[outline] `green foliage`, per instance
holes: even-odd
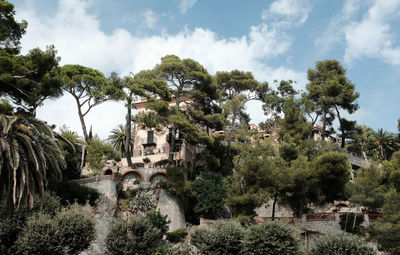
[[[349,234],[341,233],[342,234],[335,233],[337,234],[333,234],[321,237],[315,241],[315,245],[312,248],[309,254],[312,255],[341,255],[345,254],[350,255],[376,255],[376,252],[371,248],[363,241],[357,237]]]
[[[173,243],[178,243],[184,241],[184,240],[186,236],[186,229],[184,228],[179,228],[174,231],[170,232],[169,231],[166,235],[167,240]]]
[[[64,65],[61,69],[63,80],[63,90],[72,95],[76,101],[77,105],[79,118],[81,123],[84,139],[86,143],[90,143],[84,117],[87,115],[92,108],[108,100],[117,99],[120,97],[119,88],[117,87],[104,77],[104,74],[97,70],[79,65]]]
[[[146,212],[146,217],[153,225],[159,229],[160,229],[162,235],[166,234],[169,228],[168,225],[170,222],[167,215],[162,215],[159,210],[155,211],[155,210],[151,211]]]
[[[113,255],[128,254],[135,254],[152,255],[155,250],[157,246],[161,241],[162,236],[160,231],[158,228],[154,227],[148,219],[144,217],[134,216],[129,222],[125,221],[118,221],[113,224],[107,237],[105,242],[108,250],[107,254]]]
[[[126,150],[126,139],[127,135],[126,126],[120,125],[118,125],[117,128],[116,128],[111,131],[111,135],[109,135],[108,140],[113,146],[117,151],[121,152],[122,157],[126,157],[125,148]],[[132,134],[131,133],[130,140],[130,147],[133,147],[133,144],[134,142]]]
[[[66,165],[61,147],[56,139],[52,130],[46,123],[32,117],[12,116],[0,115],[0,139],[1,143],[0,180],[0,193],[5,190],[7,196],[0,196],[1,200],[6,199],[10,213],[14,210],[14,206],[21,209],[20,205],[26,201],[31,209],[33,205],[33,196],[36,192],[42,197],[44,193],[45,185],[47,180],[52,180],[56,182],[60,180],[62,170]]]
[[[193,235],[191,240],[192,244],[196,246],[200,250],[202,254],[208,255],[231,254],[240,254],[242,246],[242,241],[244,237],[244,231],[242,227],[237,223],[233,221],[217,221],[212,228],[208,229],[197,229]]]
[[[363,215],[357,215],[353,213],[350,213],[346,214],[340,215],[340,222],[339,222],[341,229],[347,232],[352,233],[359,234],[363,234],[365,229],[361,224],[362,224],[364,220]]]
[[[378,245],[378,249],[382,251],[386,251],[394,255],[400,255],[400,224],[394,224],[387,222],[382,221],[378,221],[369,226],[367,230],[371,237],[376,241]]]
[[[63,249],[63,245],[58,237],[59,232],[57,224],[51,216],[42,213],[38,213],[29,218],[26,226],[21,233],[18,238],[15,244],[16,254],[33,254],[42,255],[53,254],[55,255],[60,254],[60,255],[64,254]]]
[[[382,167],[375,164],[371,164],[366,168],[362,168],[357,171],[353,182],[348,184],[351,191],[350,201],[354,203],[362,205],[366,207],[370,210],[376,210],[382,207],[384,202],[385,194],[387,188],[383,184],[385,179]]]
[[[59,141],[63,149],[66,163],[66,168],[62,171],[63,181],[77,179],[81,177],[81,169],[82,145],[85,143],[81,139],[76,132],[70,130],[65,126],[61,126],[60,131],[61,138],[59,137]]]
[[[347,159],[347,156],[344,154],[336,152],[328,152],[319,156],[315,159],[313,163],[312,174],[313,182],[315,182],[315,187],[317,187],[319,195],[321,201],[331,202],[338,199],[343,199],[344,195],[345,187],[350,177],[350,171],[351,167]]]
[[[97,170],[103,169],[101,168],[104,167],[106,161],[110,159],[113,159],[117,161],[120,159],[119,154],[114,148],[111,144],[103,142],[104,141],[100,140],[98,136],[94,136],[90,141],[89,145],[86,147],[87,151],[87,157],[86,159],[89,164],[90,168]]]
[[[18,214],[13,216],[7,215],[2,213],[0,219],[0,254],[11,255],[15,254],[15,251],[13,250],[13,246],[17,238],[20,233],[24,228],[26,223],[25,215]]]
[[[233,175],[228,177],[225,182],[228,197],[227,198],[227,203],[231,208],[234,215],[237,216],[241,214],[250,216],[255,214],[254,209],[269,199],[269,190],[271,183],[271,173],[275,170],[277,170],[277,166],[273,157],[276,155],[273,145],[267,142],[252,145],[243,145],[239,155],[235,157],[234,165],[237,172]]]
[[[270,255],[274,255],[278,254],[283,255],[296,255],[301,254],[300,250],[299,241],[295,238],[293,233],[291,229],[286,225],[282,223],[278,222],[270,222],[252,226],[248,230],[243,241],[243,247],[242,254],[251,255],[259,254]]]
[[[201,175],[201,177],[195,180],[192,185],[193,185],[194,197],[198,200],[194,208],[195,212],[205,216],[207,218],[213,218],[217,215],[218,211],[224,206],[224,200],[226,197],[226,192],[223,185],[223,180],[221,175],[210,172],[206,172]]]
[[[326,137],[326,130],[327,124],[331,124],[334,117],[338,117],[342,132],[342,138],[346,137],[345,133],[344,122],[341,118],[339,109],[345,110],[350,114],[358,109],[358,105],[355,100],[359,97],[359,93],[355,91],[355,86],[346,76],[346,71],[340,63],[336,60],[326,60],[322,61],[317,61],[315,69],[308,69],[308,79],[310,82],[306,85],[307,93],[303,94],[303,99],[306,103],[306,109],[309,113],[313,112],[316,114],[315,121],[313,118],[313,125],[320,114],[322,116],[323,130],[322,138]],[[342,139],[342,149],[345,145],[345,139]]]
[[[21,23],[17,22],[14,17],[15,15],[14,5],[6,1],[0,1],[0,12],[2,17],[3,17],[0,21],[1,26],[2,30],[0,36],[0,45],[1,49],[6,49],[12,52],[17,53],[19,52],[19,48],[20,40],[22,36],[25,32],[27,26],[27,22],[23,20]]]
[[[78,204],[85,205],[88,200],[91,206],[94,206],[96,200],[99,196],[100,195],[98,191],[96,189],[81,185],[77,183],[71,182],[62,182],[64,183],[60,183],[54,187],[53,188],[56,193],[61,199],[62,204],[66,205],[75,203],[76,201]]]
[[[146,212],[150,210],[154,209],[154,205],[151,201],[148,195],[143,191],[138,191],[130,202],[129,206],[129,210],[135,213],[140,212]]]
[[[54,220],[57,222],[57,226],[58,234],[59,241],[68,254],[78,254],[85,249],[88,248],[91,242],[95,237],[95,225],[88,212],[85,213],[82,207],[75,204],[67,208],[62,209],[60,213],[57,214]]]
[[[4,99],[1,98],[0,101],[0,114],[8,115],[12,115],[13,113],[13,111],[14,107],[10,104],[8,100]]]
[[[94,223],[88,214],[84,212],[82,207],[75,205],[63,209],[54,216],[41,212],[35,213],[27,219],[26,225],[18,236],[18,238],[15,243],[14,248],[16,254],[65,254],[66,251],[69,254],[77,254],[88,247],[95,236],[95,232]]]

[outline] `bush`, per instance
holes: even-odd
[[[91,206],[94,206],[95,204],[96,199],[98,198],[100,194],[99,193],[96,189],[84,186],[77,183],[71,182],[67,182],[63,183],[59,183],[54,189],[56,193],[61,199],[62,204],[67,205],[72,204],[76,202],[81,205],[85,205],[88,200]]]
[[[85,214],[81,207],[77,205],[74,205],[69,208],[65,208],[53,217],[51,215],[40,212],[34,214],[28,218],[27,222],[15,243],[15,253],[20,254],[66,254],[76,254],[90,246],[90,242],[94,239],[95,233],[94,223],[87,214]]]
[[[202,174],[200,178],[196,179],[193,183],[193,188],[197,202],[194,208],[195,212],[203,215],[207,218],[215,218],[220,210],[224,205],[224,200],[226,196],[226,191],[223,185],[223,179],[221,174],[216,174],[211,172],[207,172]]]
[[[168,225],[171,222],[166,218],[169,216],[165,215],[163,215],[159,212],[161,211],[150,211],[146,213],[146,215],[147,219],[156,227],[159,229],[160,229],[162,235],[166,234],[167,233],[169,228]]]
[[[296,255],[301,254],[298,241],[294,236],[292,230],[286,225],[282,223],[278,222],[269,222],[264,224],[256,225],[250,227],[247,232],[243,242],[243,254],[254,254],[277,255],[275,254],[284,255]]]
[[[135,254],[135,253],[143,255],[152,254],[155,250],[160,242],[162,237],[161,232],[158,228],[154,227],[151,223],[147,218],[143,217],[134,216],[129,222],[125,221],[118,221],[114,223],[111,227],[110,231],[106,239],[106,246],[108,250],[108,254],[112,255],[127,254]]]
[[[54,216],[55,215],[60,211],[61,207],[61,198],[56,195],[55,195],[45,192],[42,201],[36,199],[34,203],[33,209],[32,211],[36,212],[40,212]]]
[[[166,233],[167,240],[173,243],[177,243],[181,242],[185,239],[186,235],[186,229],[184,228],[180,228],[174,231]]]
[[[384,251],[389,252],[389,254],[398,255],[400,254],[400,224],[394,224],[381,221],[383,220],[379,220],[372,224],[368,227],[368,231],[371,237],[376,240],[378,245],[378,249]]]
[[[58,230],[57,223],[48,215],[41,213],[37,213],[32,216],[28,219],[26,227],[25,227],[15,243],[16,254],[25,254],[46,255],[51,254],[53,255],[64,254],[63,247],[58,238]]]
[[[83,208],[75,204],[69,208],[65,208],[59,213],[57,215],[55,219],[57,223],[59,239],[63,246],[68,252],[68,254],[77,254],[85,249],[89,247],[90,243],[94,240],[95,236],[95,226],[93,221],[88,214],[83,211]]]
[[[5,215],[1,215],[0,218],[0,254],[9,254],[11,255],[16,253],[11,249],[17,239],[17,238],[19,234],[23,229],[26,223],[26,220],[24,216],[16,215],[12,217]]]
[[[361,234],[365,229],[361,224],[363,223],[364,219],[363,220],[363,215],[357,215],[353,213],[349,213],[349,214],[340,215],[340,220],[339,224],[340,224],[342,230],[346,230],[345,231],[350,233]],[[354,221],[355,219],[355,223],[354,225]]]
[[[344,255],[342,254],[351,255],[376,255],[376,252],[371,248],[367,246],[367,244],[360,239],[356,237],[349,234],[341,233],[339,234],[333,234],[322,237],[316,240],[314,246],[311,250],[309,254],[312,255]]]
[[[244,231],[242,227],[237,223],[233,221],[217,221],[212,229],[197,229],[192,237],[192,244],[196,246],[200,250],[202,254],[216,254],[214,255],[223,254],[239,254],[242,246],[242,241],[244,237]]]

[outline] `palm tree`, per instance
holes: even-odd
[[[33,206],[34,193],[38,193],[42,198],[48,179],[60,180],[61,176],[61,170],[66,167],[63,152],[60,145],[54,135],[52,129],[43,122],[33,117],[15,116],[8,116],[0,114],[0,200],[5,199],[9,213],[12,213],[15,208],[18,212],[23,201],[27,200],[29,209]],[[5,190],[5,197],[2,195]]]
[[[382,129],[378,129],[378,130],[375,134],[376,144],[377,142],[380,151],[381,157],[384,160],[388,160],[391,154],[399,149],[399,145],[394,134],[387,132]]]
[[[121,124],[111,131],[111,135],[109,135],[108,140],[110,141],[114,148],[121,152],[123,158],[124,157],[128,155],[125,155],[126,149],[126,140],[127,135],[126,126],[125,126]],[[130,148],[133,148],[133,143],[134,143],[132,134],[130,137]]]

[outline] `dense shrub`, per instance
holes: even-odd
[[[207,229],[201,228],[196,230],[192,237],[192,244],[196,246],[201,252],[201,253],[206,255],[211,254],[216,255],[221,254],[239,254],[242,247],[242,241],[244,237],[244,231],[242,227],[237,223],[233,221],[217,221],[213,227],[214,228]]]
[[[194,208],[195,212],[200,214],[207,218],[215,218],[218,212],[223,208],[224,204],[224,200],[226,196],[226,192],[223,185],[223,179],[221,174],[211,173],[213,172],[208,172],[202,174],[200,178],[196,179],[193,183],[193,187],[194,195],[197,201],[197,202]]]
[[[90,242],[94,239],[95,230],[93,221],[90,219],[89,215],[85,213],[81,207],[77,205],[74,205],[63,209],[53,217],[49,214],[45,214],[41,212],[35,213],[30,217],[28,219],[26,225],[22,227],[22,231],[19,235],[17,240],[14,245],[16,254],[66,254],[76,254],[90,246]]]
[[[15,215],[12,217],[6,215],[1,214],[0,217],[0,254],[5,254],[3,255],[10,254],[16,254],[11,249],[14,243],[17,239],[17,237],[24,227],[26,223],[25,224],[26,218],[22,215]]]
[[[159,229],[160,229],[162,235],[166,234],[167,233],[169,228],[168,225],[170,222],[167,215],[162,215],[159,210],[155,211],[150,211],[146,213],[146,216],[149,221],[156,227]]]
[[[342,254],[351,255],[376,255],[376,252],[371,248],[367,246],[367,244],[360,239],[356,237],[349,234],[341,233],[339,234],[333,234],[321,237],[322,238],[317,239],[314,245],[309,254],[312,255],[344,255]]]
[[[68,252],[68,254],[77,254],[87,248],[88,248],[91,242],[95,237],[95,228],[93,220],[90,218],[89,214],[84,212],[82,207],[75,204],[69,208],[64,208],[61,212],[57,214],[55,219],[57,223],[58,231],[58,235],[60,242],[63,246]]]
[[[45,192],[43,198],[43,200],[36,199],[32,210],[34,212],[41,212],[45,214],[53,215],[53,216],[59,212],[61,208],[61,198],[56,195]]]
[[[61,202],[65,205],[67,205],[72,204],[76,202],[81,205],[85,205],[88,200],[91,206],[94,206],[96,200],[99,196],[100,195],[98,191],[96,189],[84,186],[77,183],[71,182],[65,182],[63,183],[59,183],[57,186],[53,187],[57,195],[61,198]]]
[[[249,255],[253,254],[276,255],[276,254],[283,255],[296,255],[301,254],[298,241],[294,236],[292,230],[286,225],[282,223],[278,222],[270,222],[262,224],[251,226],[248,230],[244,239],[243,244],[243,254]]]
[[[41,213],[37,213],[28,219],[26,227],[25,227],[15,243],[16,254],[25,254],[46,255],[51,254],[53,255],[64,254],[62,245],[58,237],[58,230],[57,223],[53,220],[51,216]]]
[[[186,229],[184,228],[180,228],[174,231],[166,233],[167,240],[173,243],[177,243],[181,242],[185,239],[186,235]]]
[[[106,239],[106,245],[108,250],[108,254],[112,255],[129,254],[135,254],[148,255],[153,254],[158,245],[161,241],[162,236],[160,230],[152,225],[150,221],[145,217],[134,216],[130,221],[118,221],[114,223],[111,227],[110,231]]]

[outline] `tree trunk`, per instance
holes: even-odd
[[[275,219],[275,211],[276,205],[278,194],[275,194],[273,200],[272,215],[272,221],[276,220]]]
[[[324,110],[323,117],[323,128],[322,133],[321,137],[322,135],[322,139],[323,141],[325,140],[326,130],[326,116],[327,114]]]
[[[335,104],[335,107],[337,114],[339,122],[342,135],[341,144],[341,148],[344,148],[345,146],[345,131],[343,127],[342,120],[340,116],[340,113],[337,106]]]
[[[174,158],[174,152],[176,136],[176,126],[177,125],[173,124],[171,132],[170,143],[169,159],[168,157],[169,164],[171,164],[173,162]]]
[[[127,163],[129,167],[132,167],[132,162],[131,158],[133,146],[131,148],[131,124],[132,120],[131,116],[132,100],[133,99],[129,98],[127,104],[126,126],[126,135],[125,148],[125,152],[127,160]]]
[[[86,126],[83,114],[82,113],[81,107],[79,101],[79,99],[75,97],[76,103],[77,103],[78,113],[82,128],[84,139],[87,144],[89,143],[89,140]]]

